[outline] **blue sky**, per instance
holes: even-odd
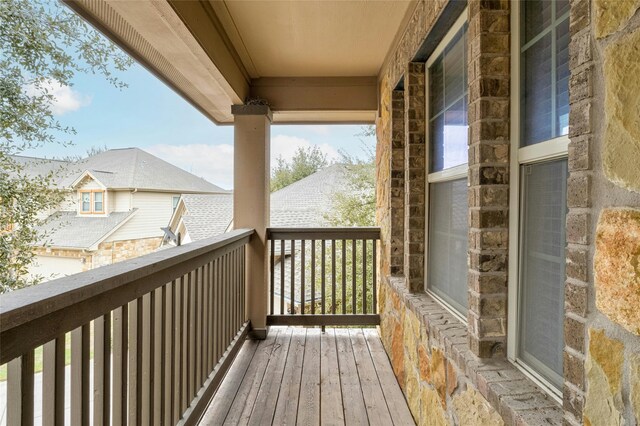
[[[70,155],[83,155],[92,146],[106,146],[110,148],[139,147],[172,163],[225,188],[231,188],[232,182],[233,134],[233,126],[216,126],[179,96],[139,65],[135,64],[119,77],[130,86],[121,90],[114,88],[101,75],[79,75],[75,78],[73,87],[58,87],[56,91],[57,101],[52,108],[62,124],[72,126],[77,130],[77,134],[70,137],[75,145],[68,147],[50,145],[27,151],[22,154],[43,157],[62,157]],[[289,159],[298,147],[316,145],[332,159],[339,159],[339,152],[343,151],[355,156],[363,156],[360,138],[355,135],[363,129],[358,125],[272,126],[272,160],[280,155]],[[373,138],[368,138],[368,142],[372,147],[375,143]]]

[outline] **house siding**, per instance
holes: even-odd
[[[136,192],[131,195],[132,199],[132,208],[138,209],[135,215],[125,224],[107,239],[106,242],[144,238],[162,237],[164,234],[161,228],[167,226],[172,214],[172,196],[176,194],[169,193],[147,192]]]
[[[640,302],[640,269],[631,267],[640,250],[640,150],[636,149],[640,134],[638,123],[640,87],[629,73],[638,74],[640,61],[640,1],[618,2],[612,9],[605,0],[570,0],[570,101],[567,197],[564,380],[562,403],[558,403],[506,359],[506,324],[509,168],[510,36],[510,1],[468,1],[469,45],[469,317],[466,325],[407,278],[407,265],[400,262],[408,248],[399,243],[399,235],[407,235],[407,183],[401,181],[406,165],[407,117],[419,117],[411,108],[411,86],[407,72],[419,49],[450,2],[419,1],[402,37],[379,76],[380,106],[377,122],[377,220],[381,229],[379,290],[382,340],[417,424],[470,424],[464,419],[473,419],[473,424],[634,424],[640,421],[640,319],[636,312]]]

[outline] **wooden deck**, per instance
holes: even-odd
[[[201,425],[235,425],[239,424],[262,425],[415,425],[376,330],[355,328],[327,328],[325,334],[318,328],[272,327],[265,341],[250,340],[246,341],[201,420]]]

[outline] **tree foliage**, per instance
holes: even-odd
[[[340,189],[334,193],[332,207],[329,212],[325,215],[325,219],[333,226],[375,226],[375,213],[376,203],[375,180],[376,173],[375,166],[375,150],[361,139],[365,158],[355,158],[343,153],[341,162],[346,166],[346,187]],[[375,128],[367,125],[358,136],[370,136],[375,133]]]
[[[327,156],[316,146],[304,148],[299,147],[296,151],[290,163],[282,158],[282,156],[278,157],[276,166],[273,170],[271,178],[271,193],[285,187],[314,173],[320,169],[328,165]]]
[[[0,5],[0,292],[32,284],[34,280],[24,276],[33,258],[33,245],[44,236],[37,230],[42,221],[38,216],[59,204],[62,195],[53,185],[58,169],[36,176],[27,173],[24,164],[11,157],[46,144],[69,144],[75,130],[59,121],[54,113],[55,93],[56,88],[72,86],[73,77],[79,73],[101,74],[118,89],[126,86],[114,73],[126,69],[133,62],[114,45],[67,8],[56,1],[38,2],[27,0],[1,0]]]

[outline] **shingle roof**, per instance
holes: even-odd
[[[184,193],[226,193],[230,192],[144,151],[138,148],[125,148],[123,149],[111,149],[76,162],[71,162],[19,156],[11,156],[15,161],[25,166],[24,172],[32,177],[43,176],[52,170],[63,170],[57,183],[62,187],[70,187],[87,170],[109,189],[132,189]]]
[[[224,233],[230,225],[233,214],[233,193],[206,195],[200,194],[186,194],[182,196],[187,212],[183,217],[183,221],[187,229],[192,240],[195,241]]]
[[[271,227],[320,227],[328,225],[323,215],[331,208],[332,195],[346,184],[346,169],[344,165],[332,165],[294,183],[271,194]],[[190,236],[193,241],[210,237],[225,232],[233,217],[233,198],[230,193],[225,196],[215,195],[182,195],[187,210],[183,217],[183,221]]]
[[[333,194],[346,185],[346,169],[344,165],[336,164],[320,170],[315,173],[271,194],[271,227],[319,227],[328,225],[323,215],[331,208]]]
[[[45,159],[33,157],[21,156],[11,156],[12,159],[19,165],[23,167],[22,172],[31,178],[45,177],[52,172],[54,173],[54,178],[53,183],[57,185],[62,185],[62,182],[67,180],[71,173],[70,167],[74,164],[68,161]]]
[[[129,212],[115,212],[106,217],[91,217],[79,216],[74,212],[58,212],[53,214],[47,218],[43,226],[38,229],[41,232],[47,232],[46,237],[37,245],[44,245],[53,247],[87,249],[98,243],[137,212],[137,208]]]
[[[138,148],[126,148],[124,149],[112,149],[87,158],[74,164],[75,168],[81,172],[88,170],[104,185],[108,188],[119,189],[128,189],[151,190],[184,193],[226,193],[227,191],[142,150]],[[76,175],[73,179],[67,181],[68,186],[80,176]]]

